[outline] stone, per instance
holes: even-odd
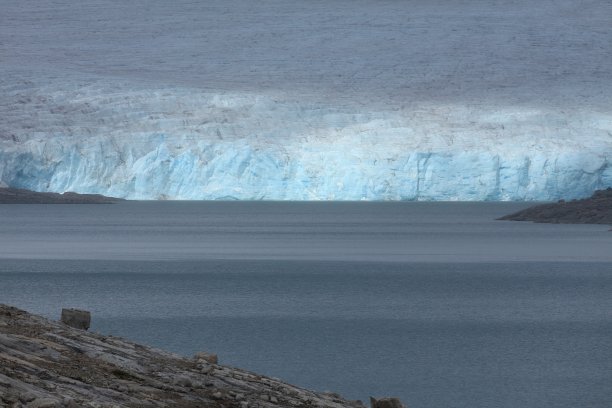
[[[193,385],[192,381],[189,377],[182,375],[177,377],[173,381],[175,385],[177,385],[183,387],[191,388]]]
[[[80,406],[76,401],[70,398],[65,398],[63,401],[63,407],[66,408],[79,408]]]
[[[89,311],[80,310],[76,309],[67,309],[63,308],[61,314],[61,322],[71,327],[83,330],[88,330],[90,326],[91,319],[91,315]]]
[[[208,367],[202,367],[200,370],[200,372],[207,375],[211,375],[214,374],[215,370],[214,367],[210,366]]]
[[[379,399],[376,399],[370,396],[371,408],[406,408],[401,402],[399,398],[388,397]]]
[[[218,356],[215,354],[204,352],[199,352],[194,355],[194,359],[197,361],[204,361],[211,364],[218,364]]]
[[[36,399],[36,395],[26,392],[27,393],[20,394],[19,399],[21,402],[26,403],[30,402]]]
[[[49,398],[38,398],[27,404],[27,408],[59,408],[61,405],[57,400]]]
[[[18,395],[17,395],[13,392],[8,392],[8,393],[4,395],[0,395],[1,399],[0,401],[4,401],[6,403],[16,403],[21,400],[20,399]]]

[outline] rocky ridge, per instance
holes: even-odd
[[[36,192],[30,190],[4,187],[0,184],[0,204],[107,204],[122,201],[122,199],[96,194],[82,194],[71,192],[66,192],[62,194],[46,192]]]
[[[501,217],[500,220],[526,221],[531,221],[541,223],[595,224],[608,224],[612,225],[612,188],[606,188],[608,189],[596,191],[590,198],[568,201],[560,200],[556,203],[539,205],[525,209],[515,213]]]
[[[0,407],[54,408],[103,407],[250,408],[292,407],[299,408],[325,407],[330,408],[359,408],[365,406],[359,401],[348,401],[334,393],[316,393],[274,379],[236,368],[216,364],[216,357],[200,352],[192,359],[134,343],[112,336],[105,336],[73,328],[63,323],[48,320],[16,308],[0,304]]]

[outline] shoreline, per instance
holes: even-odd
[[[591,197],[583,199],[570,201],[560,200],[556,203],[538,205],[498,218],[498,220],[523,221],[530,221],[538,223],[579,224],[602,224],[612,225],[612,186],[604,190],[597,190]]]
[[[116,337],[97,334],[71,327],[66,324],[46,319],[11,306],[0,304],[0,403],[13,407],[30,406],[53,408],[134,406],[143,407],[161,407],[192,408],[205,406],[211,408],[250,408],[293,407],[362,408],[366,406],[360,401],[348,401],[335,393],[327,392],[321,393],[308,390],[268,377],[237,368],[217,364],[216,354],[198,353],[191,359]]]
[[[60,193],[42,192],[37,192],[25,189],[12,188],[8,187],[0,188],[0,204],[112,204],[120,201],[124,201],[123,199],[96,194],[82,194],[71,192]]]

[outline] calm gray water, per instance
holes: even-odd
[[[0,301],[57,319],[61,307],[80,307],[93,311],[93,330],[121,336],[188,355],[200,350],[218,352],[223,363],[254,370],[314,389],[337,391],[349,398],[389,395],[399,396],[411,407],[612,407],[612,233],[604,226],[548,225],[493,221],[497,217],[526,205],[509,203],[336,203],[131,202],[114,205],[0,205]]]

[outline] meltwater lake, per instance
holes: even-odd
[[[524,203],[216,202],[124,202],[112,205],[0,205],[0,301],[55,319],[63,306],[92,310],[92,331],[115,335],[187,355],[203,350],[219,353],[220,363],[246,368],[308,388],[338,392],[348,398],[365,400],[370,396],[398,396],[411,408],[450,407],[480,408],[612,407],[612,233],[607,226],[534,224],[494,220],[529,205]]]

